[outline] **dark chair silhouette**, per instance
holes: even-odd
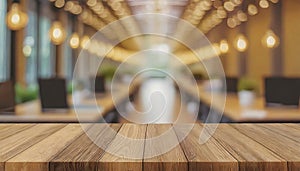
[[[296,78],[276,77],[269,77],[265,78],[265,96],[266,106],[279,106],[283,105],[290,106],[299,106],[300,88],[300,78]]]
[[[232,93],[236,93],[238,90],[238,78],[234,77],[226,77],[226,88],[227,92]]]
[[[0,113],[5,114],[11,114],[15,113],[15,95],[14,86],[12,81],[7,81],[5,82],[1,82],[0,85]]]
[[[40,79],[38,80],[39,86],[39,90],[41,103],[42,111],[52,110],[59,109],[68,109],[69,107],[67,100],[66,80],[62,78],[52,78],[48,79]]]

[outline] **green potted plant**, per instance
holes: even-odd
[[[105,86],[107,90],[110,90],[110,86],[115,73],[117,68],[116,66],[109,64],[103,64],[99,69],[97,75],[103,76],[105,78],[105,82],[106,86]]]
[[[239,103],[243,106],[251,106],[254,102],[257,89],[257,83],[253,80],[247,78],[243,78],[239,80],[238,87],[238,93]]]

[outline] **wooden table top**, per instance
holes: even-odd
[[[287,121],[300,122],[300,108],[289,108],[281,107],[283,108],[278,107],[274,108],[268,107],[265,106],[265,101],[264,97],[258,96],[255,100],[254,104],[252,106],[246,107],[240,105],[238,97],[236,93],[227,93],[226,98],[224,109],[224,115],[228,117],[232,120],[236,122],[283,122]],[[203,86],[199,82],[197,90],[190,87],[183,85],[184,90],[189,94],[195,98],[199,98],[201,102],[209,106],[218,111],[222,111],[224,103],[223,98],[223,93],[214,93],[214,100],[212,103],[212,93],[208,91],[204,90]],[[196,92],[196,91],[200,92],[198,96]]]
[[[159,145],[144,140],[144,138],[154,137],[160,135],[171,128],[172,133],[167,137],[173,141],[177,141],[182,135],[182,127],[171,127],[172,125],[165,124],[159,125],[113,124],[109,126],[117,132],[113,133],[107,132],[103,124],[86,124],[82,126],[98,137],[105,143],[104,150],[93,143],[83,131],[82,127],[78,124],[0,124],[0,171],[17,171],[22,170],[35,171],[58,170],[91,170],[110,171],[125,170],[136,171],[145,170],[194,171],[202,170],[207,171],[228,170],[232,171],[237,170],[249,170],[268,171],[272,170],[293,171],[300,170],[300,124],[220,124],[213,135],[210,128],[216,125],[206,125],[208,129],[207,133],[213,136],[204,144],[198,144],[199,136],[205,126],[196,123],[193,128],[186,138],[178,145],[168,152],[158,156],[150,158],[144,158],[143,156],[162,150],[166,143],[161,141]],[[123,154],[140,156],[140,159],[132,159],[116,156],[105,151],[105,149],[116,150]],[[117,138],[117,134],[136,139],[141,139],[140,143],[124,143]]]

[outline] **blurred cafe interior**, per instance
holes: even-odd
[[[299,98],[300,94],[300,21],[300,1],[296,0],[127,0],[0,0],[0,123],[136,123],[140,124],[157,123],[294,123],[300,122]]]

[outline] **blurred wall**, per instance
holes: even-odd
[[[272,49],[267,48],[262,45],[261,40],[265,33],[270,28],[272,20],[279,26],[282,24],[282,34],[280,38],[280,45],[282,48],[282,63],[281,63],[283,70],[281,74],[284,76],[293,76],[300,77],[300,4],[300,0],[282,0],[282,19],[281,21],[273,17],[272,13],[277,12],[271,7],[275,5],[270,2],[270,7],[266,9],[259,8],[259,13],[254,16],[248,16],[248,21],[233,29],[228,28],[225,21],[220,25],[212,30],[208,35],[209,40],[213,43],[218,42],[222,39],[226,39],[229,44],[229,53],[220,56],[220,58],[227,58],[222,60],[226,75],[229,76],[242,76],[240,73],[240,61],[239,57],[242,55],[246,55],[246,63],[247,71],[245,75],[254,79],[259,83],[261,93],[263,93],[263,78],[266,76],[271,76],[275,74],[272,71],[272,60],[274,60],[272,56]],[[242,26],[244,27],[245,35],[248,40],[248,48],[246,52],[240,53],[234,47],[234,41],[237,35],[239,34]],[[216,40],[216,37],[221,39]],[[217,37],[216,34],[221,35]]]
[[[284,64],[284,75],[291,76],[300,76],[300,1],[298,0],[282,0],[283,2],[283,22],[282,20],[283,26],[283,38],[284,44],[283,43]]]

